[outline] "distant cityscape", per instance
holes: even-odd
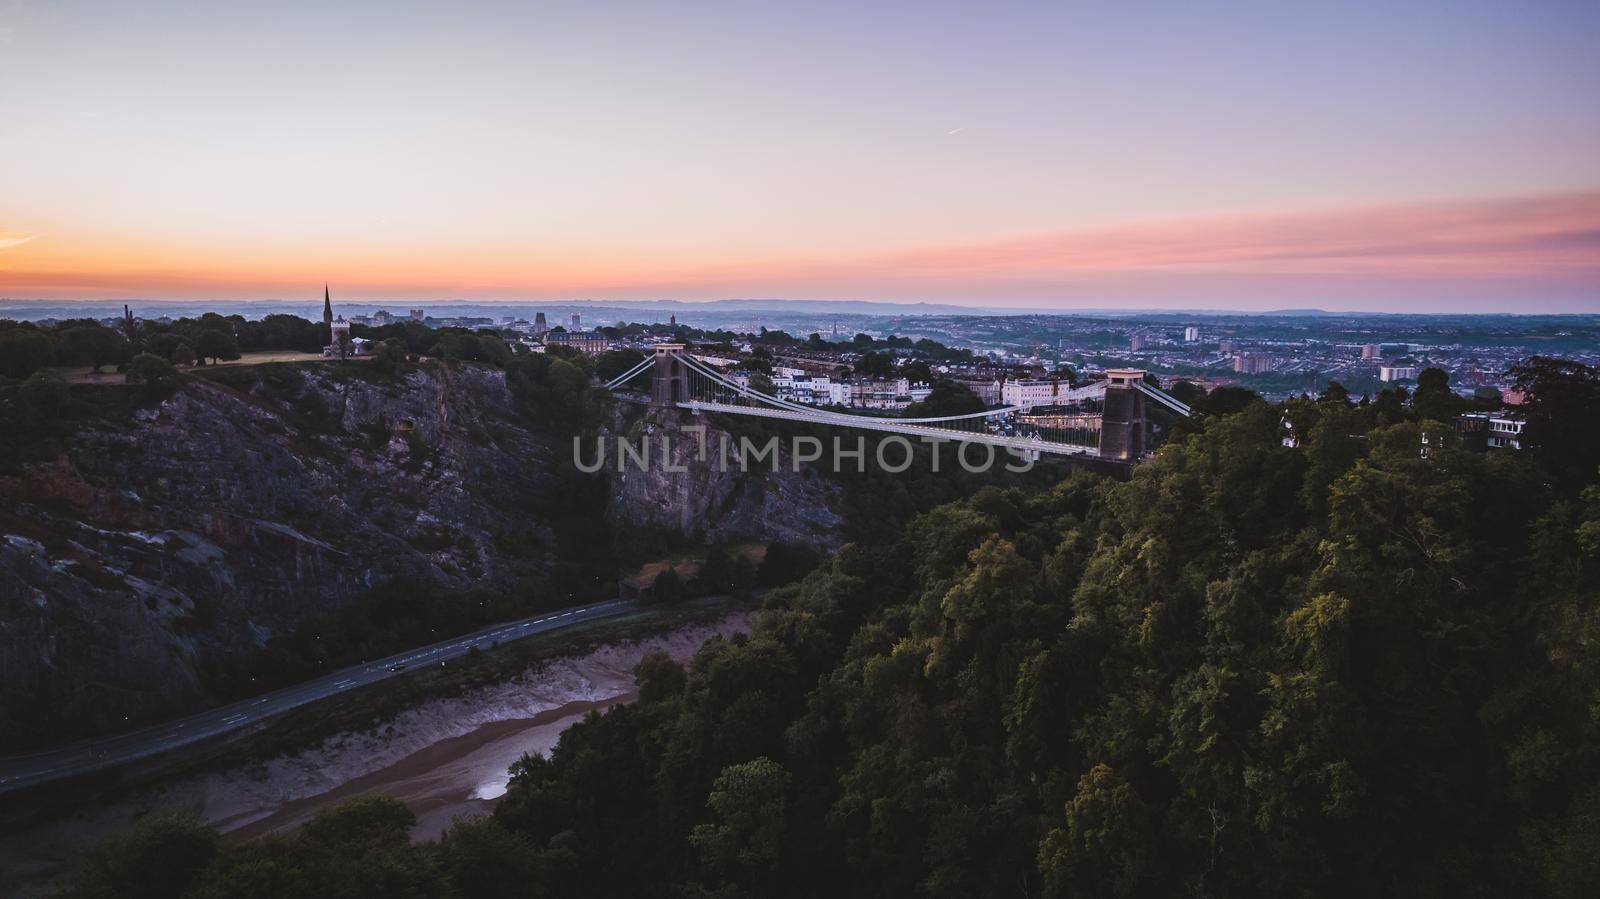
[[[1413,315],[1343,314],[1302,311],[1256,314],[1200,313],[1043,313],[996,315],[979,313],[883,314],[884,304],[831,304],[841,309],[870,308],[874,312],[827,311],[830,303],[760,304],[447,304],[435,307],[340,303],[341,319],[366,328],[412,320],[430,327],[493,331],[532,349],[558,343],[591,354],[624,347],[642,348],[660,335],[619,332],[625,323],[674,326],[738,336],[778,330],[799,340],[776,360],[777,388],[839,401],[843,387],[793,379],[836,374],[856,361],[851,350],[836,347],[862,333],[874,339],[930,340],[972,353],[968,360],[938,367],[938,373],[963,381],[986,402],[1001,402],[1001,384],[1031,379],[1056,379],[1064,369],[1081,376],[1122,366],[1148,370],[1164,380],[1187,379],[1207,389],[1230,385],[1246,387],[1273,401],[1319,391],[1336,381],[1357,397],[1394,385],[1409,386],[1426,367],[1446,371],[1453,389],[1465,396],[1480,388],[1503,391],[1512,387],[1505,372],[1531,354],[1557,356],[1590,365],[1600,364],[1600,315]],[[317,321],[321,310],[311,304],[219,302],[201,305],[160,304],[156,322],[210,311],[256,319],[272,314],[293,314]],[[121,305],[0,302],[0,317],[50,323],[89,314],[113,326],[123,318]],[[894,394],[908,404],[922,395],[908,386]],[[881,386],[855,395],[884,393]]]

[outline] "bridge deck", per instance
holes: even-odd
[[[893,419],[851,415],[821,411],[813,413],[697,401],[677,403],[681,409],[773,418],[827,425],[858,428],[952,441],[983,443],[1020,451],[1068,455],[1097,455],[1097,447],[1048,442],[1036,438],[1016,437],[985,433],[959,431],[923,425],[907,424]]]

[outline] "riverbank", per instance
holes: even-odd
[[[295,829],[322,807],[361,792],[382,791],[406,803],[418,816],[415,838],[434,838],[457,816],[487,813],[505,789],[508,766],[523,754],[549,752],[563,730],[587,714],[633,698],[632,669],[645,654],[659,650],[685,662],[707,638],[748,630],[749,612],[735,611],[709,622],[684,626],[664,633],[624,637],[531,662],[518,673],[499,682],[472,686],[456,695],[432,697],[370,721],[370,726],[340,730],[296,749],[268,756],[246,744],[230,749],[231,764],[209,766],[140,790],[128,790],[110,801],[85,803],[64,814],[59,807],[28,822],[9,815],[7,833],[0,837],[0,883],[16,885],[17,895],[38,895],[89,846],[157,809],[187,809],[235,839]],[[267,745],[285,746],[288,736],[263,733]]]

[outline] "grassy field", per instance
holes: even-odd
[[[216,367],[238,367],[277,362],[294,362],[323,361],[322,354],[289,350],[245,351],[238,360],[224,361],[205,366],[204,369]],[[56,369],[69,384],[105,384],[118,385],[127,383],[124,373],[104,370],[95,374],[88,365]],[[181,371],[203,370],[201,367],[179,366]],[[351,361],[360,361],[353,357]]]

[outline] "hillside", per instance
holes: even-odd
[[[74,895],[95,896],[143,871],[163,871],[160,896],[344,894],[329,884],[366,884],[418,896],[910,896],[1591,895],[1600,875],[1599,593],[1600,495],[1591,448],[1581,482],[1553,476],[1548,449],[1562,445],[1561,420],[1535,416],[1528,453],[1474,454],[1426,420],[1379,424],[1369,412],[1335,397],[1294,405],[1303,444],[1284,446],[1281,409],[1260,403],[1203,422],[1122,483],[1075,474],[1044,490],[988,488],[919,516],[893,540],[845,546],[798,584],[770,592],[751,636],[708,640],[688,665],[652,655],[635,668],[639,700],[571,726],[550,754],[521,759],[493,816],[456,823],[437,842],[409,843],[413,814],[387,796],[360,797],[322,813],[293,838],[226,845],[194,819],[156,817],[85,858]],[[1600,382],[1591,372],[1579,390],[1592,400]]]
[[[613,506],[611,475],[580,476],[571,464],[571,435],[604,419],[581,377],[563,390],[542,360],[539,367],[430,363],[388,369],[363,363],[251,366],[189,378],[163,395],[121,387],[74,387],[44,416],[24,421],[8,468],[0,476],[0,729],[0,752],[155,720],[288,678],[341,651],[360,652],[359,640],[426,643],[432,628],[459,627],[612,592],[617,548],[606,511]],[[738,525],[716,528],[716,536],[767,538],[761,496],[784,495],[791,508],[814,507],[809,531],[777,534],[801,542],[827,540],[829,491],[786,487],[783,473],[746,487],[731,473],[721,476],[718,513]],[[661,482],[666,505],[697,493]],[[637,413],[621,410],[610,426],[627,430]],[[663,514],[643,523],[670,529],[679,516]]]

